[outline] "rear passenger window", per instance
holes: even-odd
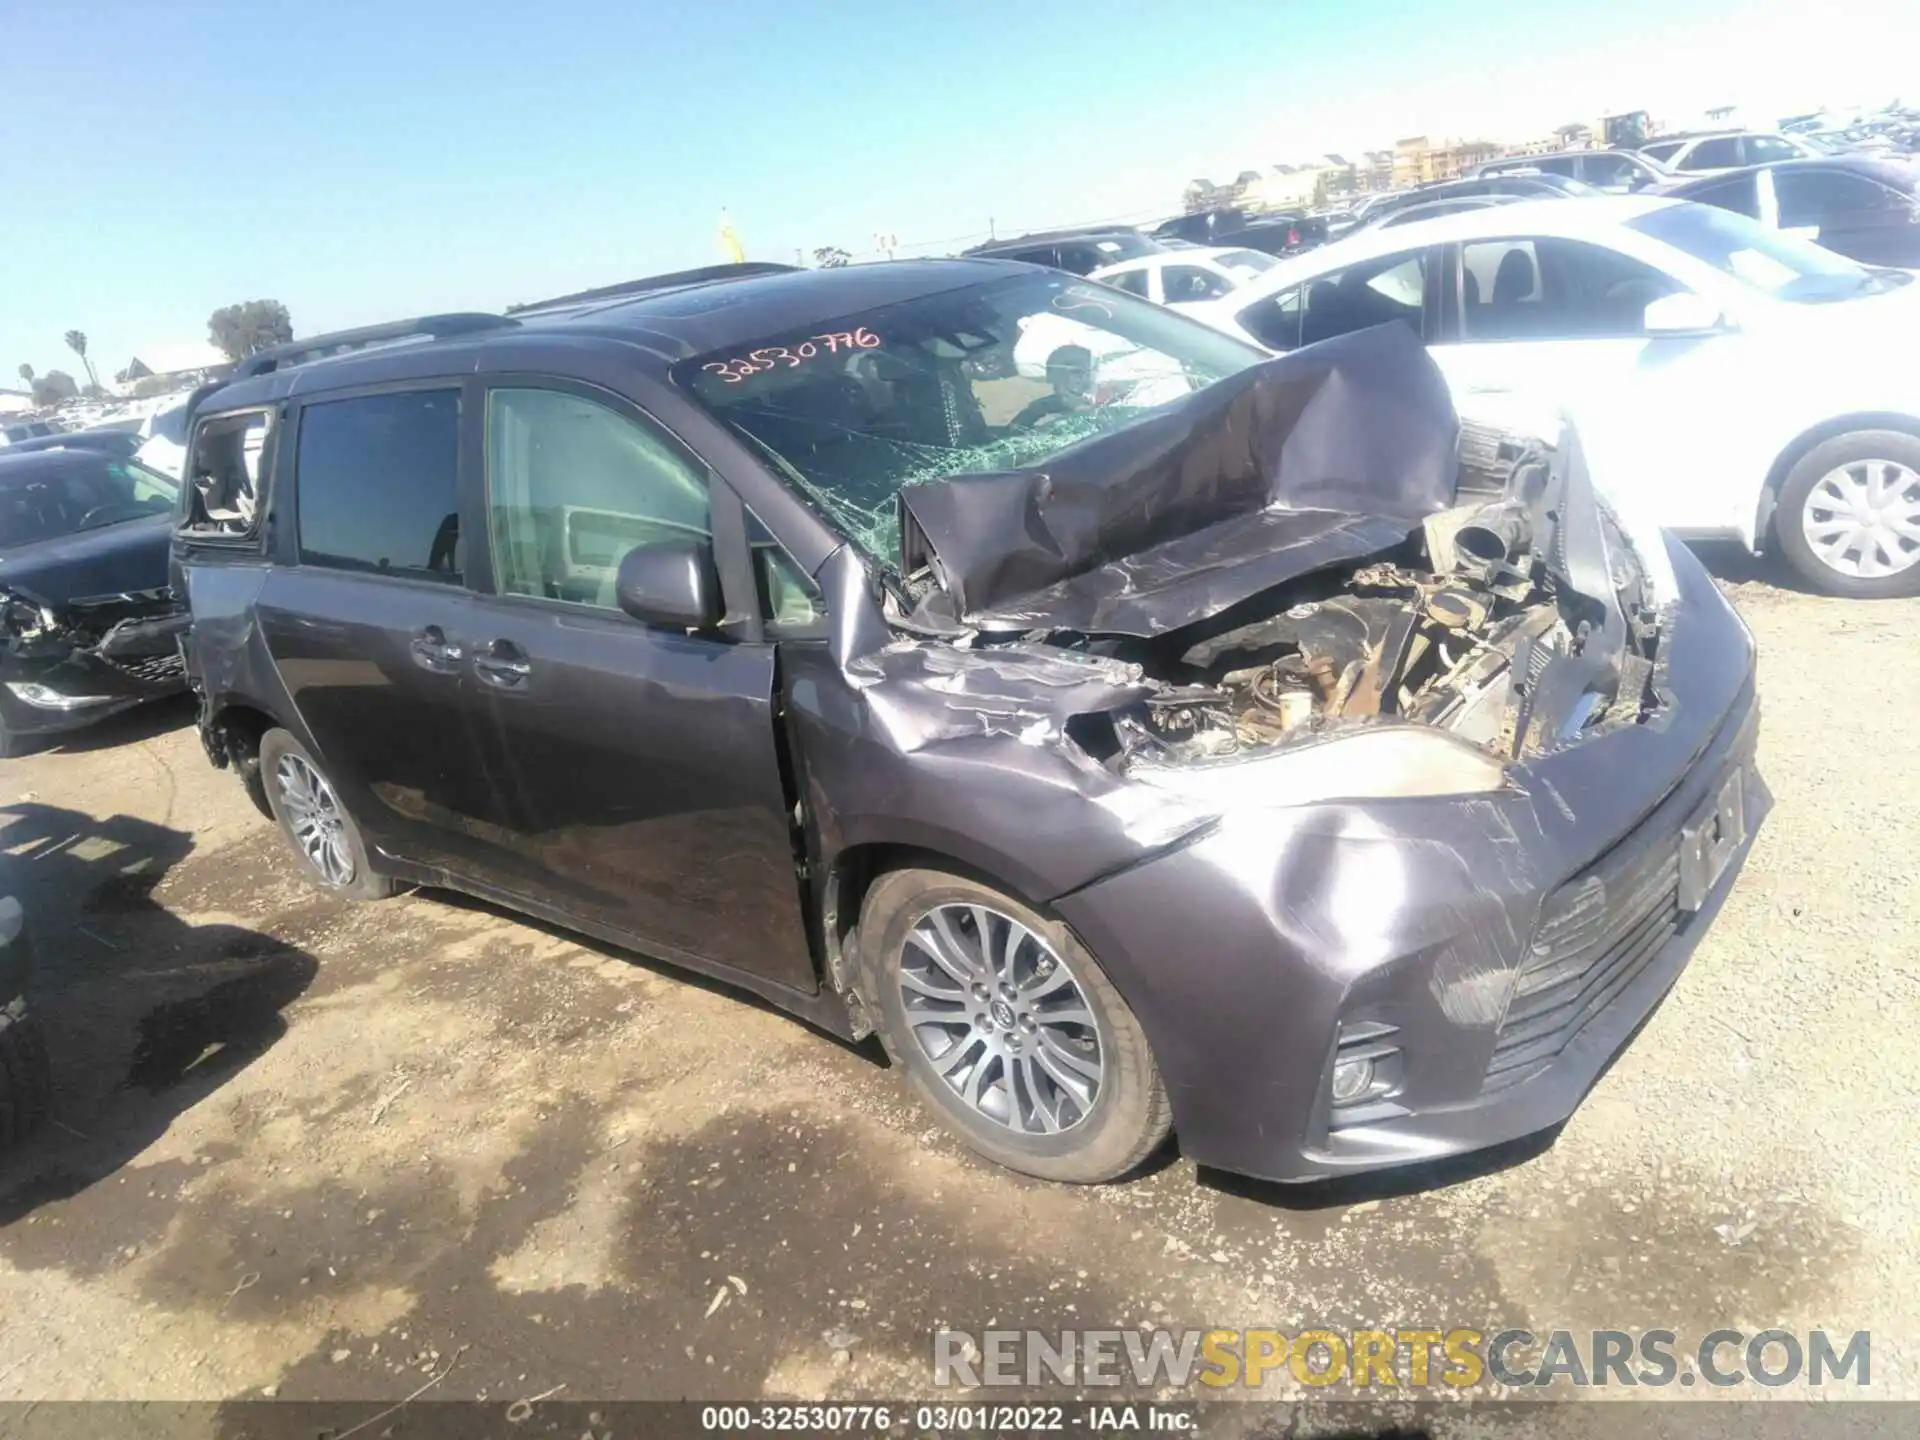
[[[306,564],[459,583],[462,579],[457,488],[459,397],[457,390],[392,393],[306,405],[300,414],[296,469],[300,558]]]
[[[1102,278],[1104,283],[1144,299],[1149,298],[1147,285],[1148,273],[1143,267]]]

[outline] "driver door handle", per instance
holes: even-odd
[[[429,625],[413,633],[409,642],[409,650],[414,662],[422,668],[437,673],[454,674],[465,652],[458,642],[450,641],[443,630],[438,625]]]
[[[473,667],[478,677],[484,682],[497,688],[511,690],[525,688],[532,672],[531,663],[523,651],[510,640],[498,639],[476,652],[473,658]]]

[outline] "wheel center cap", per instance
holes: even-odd
[[[1016,1019],[1012,1006],[1003,999],[995,999],[989,1007],[989,1014],[996,1025],[1003,1029],[1010,1029],[1014,1026]]]

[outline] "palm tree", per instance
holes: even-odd
[[[31,388],[35,375],[34,367],[27,363],[22,363],[18,368],[18,373],[21,379]]]
[[[64,337],[65,342],[82,360],[87,371],[92,388],[98,389],[98,381],[91,362],[87,356],[87,338],[84,333],[76,329],[67,331]]]

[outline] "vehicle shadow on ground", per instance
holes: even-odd
[[[1689,541],[1687,546],[1715,579],[1731,584],[1763,584],[1776,589],[1807,596],[1822,597],[1825,593],[1810,584],[1787,563],[1776,547],[1761,555],[1754,554],[1738,543],[1727,541]]]
[[[415,893],[451,908],[489,915],[575,945],[590,952],[618,962],[634,965],[673,983],[697,989],[775,1015],[884,1068],[890,1063],[876,1037],[854,1043],[745,989],[720,979],[614,944],[512,908],[459,891],[423,885]]]
[[[84,728],[47,737],[36,753],[89,753],[135,743],[180,729],[193,722],[195,715],[195,701],[191,695],[183,693],[116,713]]]
[[[0,1228],[50,1201],[70,1197],[118,1171],[162,1135],[177,1116],[201,1102],[274,1044],[286,1031],[281,1011],[307,988],[318,967],[310,954],[240,925],[185,923],[153,899],[153,888],[194,846],[190,835],[125,814],[98,819],[59,807],[24,802],[0,807],[0,892],[20,899],[36,961],[27,994],[52,1057],[53,1107],[49,1123],[10,1156],[0,1157]]]

